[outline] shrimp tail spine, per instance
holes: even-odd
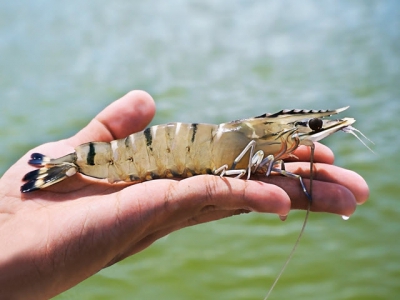
[[[37,169],[28,173],[23,177],[23,181],[28,181],[23,185],[21,187],[21,192],[25,193],[48,187],[49,186],[59,182],[73,175],[78,171],[78,167],[75,163],[76,159],[76,154],[74,153],[69,154],[60,158],[54,159],[51,158],[39,153],[33,153],[28,163],[34,166],[41,167],[40,169]]]

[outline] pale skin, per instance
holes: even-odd
[[[307,209],[307,200],[297,180],[280,176],[263,177],[259,176],[247,180],[207,175],[197,176],[181,180],[155,180],[133,185],[123,184],[110,184],[105,181],[86,177],[79,174],[47,189],[26,194],[20,194],[21,177],[33,168],[27,164],[31,152],[38,152],[57,157],[72,152],[75,146],[90,141],[111,141],[144,129],[154,116],[155,105],[150,95],[142,91],[133,91],[108,106],[83,129],[71,138],[42,145],[28,152],[7,171],[0,180],[0,297],[7,299],[31,299],[50,298],[72,287],[100,270],[144,249],[163,236],[182,228],[247,212],[259,212],[275,214],[284,219],[291,209]],[[334,157],[331,150],[321,144],[316,144],[312,211],[323,212],[349,216],[353,214],[357,205],[365,202],[369,195],[368,186],[362,177],[356,173],[333,165]],[[300,147],[295,153],[299,160],[286,163],[286,169],[303,176],[308,187],[309,167],[309,147]]]

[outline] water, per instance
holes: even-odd
[[[299,248],[270,299],[395,299],[400,292],[398,281],[400,274],[399,216],[397,166],[400,141],[395,134],[400,113],[400,6],[397,1],[244,1],[167,1],[71,1],[65,2],[20,0],[0,3],[0,94],[2,101],[0,116],[1,131],[0,166],[1,174],[23,154],[35,145],[67,137],[75,133],[108,104],[132,89],[145,89],[156,99],[158,111],[152,124],[180,121],[217,123],[287,108],[334,108],[351,105],[345,116],[357,118],[356,126],[375,142],[374,155],[350,135],[336,134],[325,141],[335,151],[337,164],[356,171],[366,179],[371,189],[371,198],[345,223],[338,215],[312,214]],[[158,241],[148,249],[93,276],[55,299],[184,299],[263,299],[289,253],[301,226],[304,212],[292,212],[284,223],[272,215],[249,214],[181,230]]]

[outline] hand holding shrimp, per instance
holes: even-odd
[[[0,245],[0,285],[5,298],[10,294],[24,296],[49,298],[71,287],[105,267],[142,250],[161,237],[181,228],[226,217],[243,212],[252,211],[266,212],[287,216],[291,206],[306,208],[307,200],[297,181],[279,176],[268,177],[256,175],[260,181],[239,179],[206,175],[197,176],[178,181],[168,179],[151,181],[136,185],[102,183],[98,180],[78,175],[45,190],[21,196],[18,179],[32,168],[26,164],[31,150],[6,172],[0,180],[1,202],[0,237],[3,241]],[[105,109],[86,127],[72,138],[40,146],[33,151],[63,156],[80,144],[91,141],[109,141],[127,136],[133,132],[143,130],[154,115],[154,104],[150,96],[144,92],[136,91],[128,94]],[[317,143],[315,152],[316,172],[314,179],[312,210],[324,211],[342,215],[349,215],[353,213],[357,204],[365,202],[368,196],[368,188],[364,180],[355,173],[332,165],[334,154],[326,147]],[[300,162],[286,164],[286,168],[307,178],[309,163],[301,163],[308,159],[308,149],[299,148],[295,153]],[[15,240],[14,236],[24,237]],[[326,193],[327,188],[332,192]]]

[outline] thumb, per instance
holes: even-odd
[[[126,95],[112,103],[101,112],[84,128],[68,140],[69,144],[74,147],[80,144],[92,141],[111,141],[111,140],[123,138],[133,133],[144,129],[152,119],[155,113],[155,104],[153,99],[148,93],[138,90],[127,93]]]

